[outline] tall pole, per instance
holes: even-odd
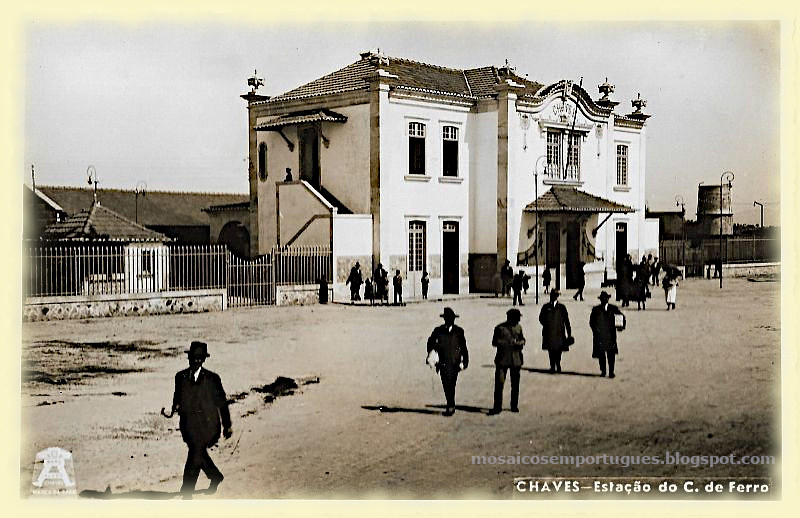
[[[757,201],[754,201],[754,206],[758,205],[759,207],[760,205],[760,227],[763,228],[764,226],[764,209],[763,204]]]
[[[719,286],[721,290],[723,286],[723,270],[722,263],[723,265],[722,251],[723,229],[723,182],[726,177],[728,179],[729,189],[733,186],[731,183],[734,178],[734,174],[730,171],[726,171],[721,174],[720,181],[720,211],[719,215],[720,221],[719,248]]]
[[[676,195],[675,199],[676,203],[676,207],[679,206],[681,207],[682,229],[682,249],[681,260],[685,269],[686,266],[685,257],[686,236],[685,229],[685,202],[684,198],[680,195]]]
[[[93,165],[89,165],[87,169],[87,180],[89,185],[94,185],[93,196],[93,200],[95,204],[97,201],[97,186],[98,182],[96,169]]]
[[[538,238],[539,234],[538,217],[539,219],[538,206],[538,170],[539,164],[542,160],[546,161],[547,157],[546,155],[542,155],[536,161],[534,169],[534,195],[535,215],[536,219],[535,224],[534,240],[535,258],[535,305],[539,303],[539,240]]]
[[[147,183],[143,181],[139,181],[136,185],[134,193],[135,193],[135,222],[138,223],[138,199],[139,195],[143,196],[147,195],[146,194]]]

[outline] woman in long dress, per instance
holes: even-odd
[[[662,286],[665,292],[665,297],[667,306],[667,310],[672,309],[674,310],[676,306],[675,305],[677,294],[677,288],[678,284],[677,280],[677,276],[674,276],[672,272],[668,271],[662,282]]]

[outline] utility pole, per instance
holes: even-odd
[[[720,223],[719,246],[719,280],[720,290],[723,286],[723,266],[722,248],[723,232],[723,182],[726,177],[728,181],[729,191],[732,187],[732,181],[734,178],[734,172],[726,171],[722,173],[720,180],[720,211],[719,215]]]
[[[764,208],[763,204],[757,201],[754,201],[754,208],[756,205],[760,206],[760,225],[762,229],[764,226]]]

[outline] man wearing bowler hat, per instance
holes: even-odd
[[[232,436],[231,421],[226,398],[219,375],[202,368],[203,363],[209,356],[206,343],[193,341],[188,352],[189,368],[176,373],[172,412],[179,412],[181,436],[188,447],[188,454],[184,470],[181,492],[185,498],[191,498],[201,469],[211,481],[206,494],[213,494],[224,477],[210,457],[207,450],[217,442],[220,436],[220,424],[223,428],[223,434],[226,439]]]
[[[488,415],[492,416],[501,413],[503,389],[507,371],[511,370],[511,412],[518,412],[518,404],[520,372],[523,361],[522,350],[525,344],[525,339],[520,325],[521,315],[520,310],[510,308],[507,312],[507,320],[495,327],[491,346],[496,347],[495,365],[494,404]]]
[[[543,304],[539,317],[539,321],[542,325],[542,349],[548,351],[550,366],[550,373],[561,372],[561,361],[562,353],[568,351],[569,343],[568,338],[571,337],[571,327],[567,310],[565,306],[557,301],[560,294],[559,289],[553,289],[550,293],[550,303]]]
[[[620,330],[625,329],[625,316],[621,312],[618,307],[609,303],[610,296],[605,290],[597,298],[602,302],[593,308],[591,312],[589,324],[593,334],[593,348],[592,357],[598,359],[602,377],[606,375],[606,362],[608,366],[608,378],[614,378],[615,357],[618,353],[617,338],[617,328],[615,324],[615,315],[622,315],[622,323]]]
[[[427,352],[436,351],[439,359],[436,368],[440,375],[446,399],[446,409],[443,416],[453,416],[455,409],[455,391],[458,373],[463,369],[468,369],[469,357],[463,329],[453,323],[458,316],[451,308],[445,307],[441,316],[444,320],[444,324],[435,328],[427,342]]]

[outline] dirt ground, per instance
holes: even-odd
[[[217,313],[27,323],[23,325],[23,424],[20,466],[22,495],[29,493],[34,454],[50,445],[72,450],[78,488],[85,496],[110,489],[112,495],[170,499],[178,489],[186,453],[175,419],[164,419],[158,412],[171,404],[174,374],[187,366],[184,350],[192,339],[208,341],[211,355],[204,366],[220,375],[231,402],[234,435],[210,452],[226,477],[215,498],[512,498],[514,476],[577,476],[760,477],[778,474],[771,466],[751,465],[704,467],[665,465],[504,466],[471,464],[472,455],[662,455],[779,455],[780,283],[728,279],[722,291],[714,280],[682,281],[676,311],[666,311],[662,291],[656,288],[646,311],[627,308],[628,327],[621,335],[616,379],[601,378],[592,356],[588,317],[598,292],[588,291],[585,302],[574,302],[569,291],[560,299],[568,308],[576,343],[563,359],[564,374],[547,375],[548,357],[541,349],[537,307],[528,293],[522,323],[527,340],[518,414],[485,415],[492,403],[493,369],[492,328],[503,320],[511,299],[471,298],[450,301],[466,334],[472,363],[458,378],[456,415],[442,417],[444,399],[440,382],[425,363],[425,343],[445,302],[427,302],[398,307],[353,307],[345,305],[240,309]],[[280,376],[296,379],[299,388],[274,398],[259,389]],[[208,483],[202,474],[198,489]]]

